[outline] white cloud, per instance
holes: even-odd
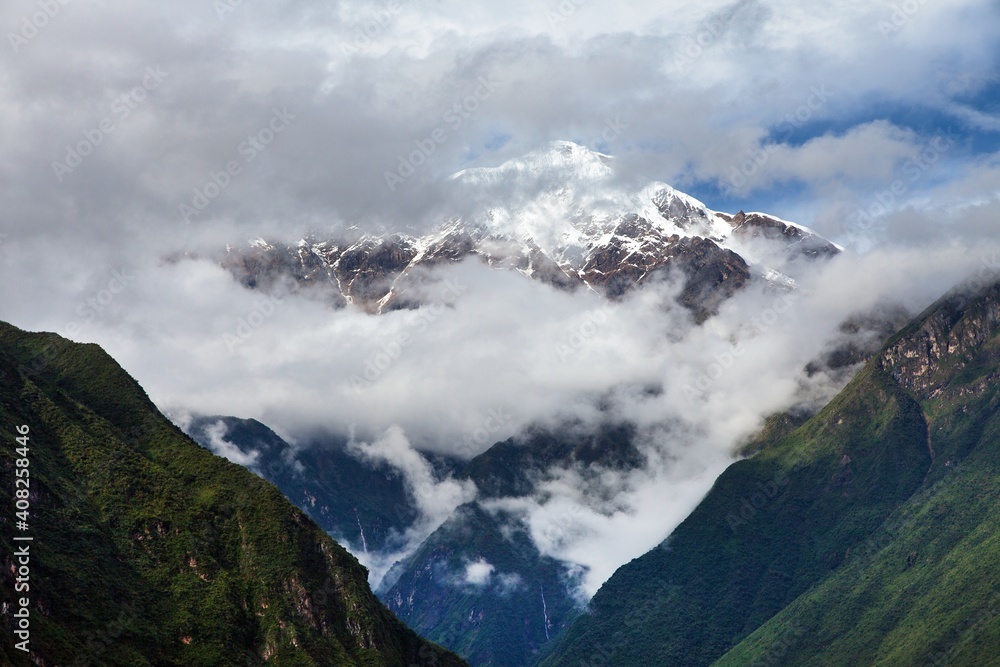
[[[393,426],[372,443],[351,441],[349,448],[364,460],[388,464],[401,472],[418,517],[415,523],[406,529],[401,544],[392,546],[387,553],[365,554],[364,561],[371,571],[372,584],[376,587],[391,566],[409,555],[460,506],[473,500],[476,494],[475,484],[467,480],[458,481],[450,477],[440,479],[424,456],[411,447],[401,427]]]
[[[849,221],[898,179],[907,161],[933,138],[881,119],[884,109],[932,108],[951,113],[960,134],[993,129],[995,117],[967,102],[994,82],[1000,26],[990,0],[920,4],[890,35],[879,29],[894,8],[867,0],[834,3],[764,2],[569,3],[579,8],[550,20],[564,3],[408,2],[344,54],[381,8],[360,2],[243,4],[220,18],[210,3],[181,0],[168,5],[69,3],[19,51],[0,49],[0,177],[0,319],[101,344],[141,382],[159,406],[254,417],[292,436],[320,428],[356,431],[360,451],[401,468],[423,516],[410,545],[474,492],[459,481],[438,479],[413,447],[468,456],[530,424],[570,415],[590,422],[601,417],[596,398],[639,425],[651,465],[632,475],[607,475],[598,487],[616,491],[611,505],[580,493],[578,471],[566,470],[547,483],[550,499],[520,499],[518,510],[542,550],[577,566],[589,593],[618,565],[660,540],[702,496],[740,438],[805,391],[796,379],[803,365],[822,351],[843,317],[891,299],[921,309],[996,248],[997,156],[970,157],[965,141],[899,195],[887,214],[861,232],[867,255],[842,257],[803,281],[803,299],[758,337],[746,333],[774,299],[749,289],[703,328],[691,328],[683,311],[662,309],[673,288],[663,284],[628,299],[569,357],[557,348],[602,304],[592,295],[566,293],[470,262],[443,272],[469,289],[429,324],[417,310],[376,317],[291,296],[267,305],[206,260],[162,261],[166,252],[212,250],[262,234],[289,238],[338,223],[426,228],[441,221],[448,195],[439,178],[471,164],[496,164],[554,138],[593,142],[616,117],[627,127],[605,148],[619,155],[627,176],[730,188],[732,170],[770,140],[775,148],[736,193],[781,201],[780,216],[805,221],[836,240],[857,236]],[[449,135],[404,187],[389,193],[383,175],[438,126]],[[349,380],[401,333],[417,334],[404,353],[360,393]],[[124,118],[115,113],[114,101],[138,86],[147,67],[161,67],[169,76]],[[60,183],[51,166],[81,145],[110,113],[117,123]],[[479,85],[482,75],[498,79],[497,89],[455,127],[444,115]],[[288,127],[250,158],[240,147],[266,126],[276,107],[295,115]],[[38,8],[31,0],[0,6],[0,24],[15,32]],[[787,137],[781,127],[806,105],[809,123],[837,129]],[[178,207],[214,184],[220,191],[188,225]],[[690,393],[732,349],[737,338],[745,350],[700,395]],[[219,431],[215,450],[252,466],[255,454],[234,452]],[[226,342],[252,315],[260,324],[233,346]],[[814,89],[825,85],[830,99],[809,107]],[[808,387],[817,398],[829,394],[835,383]],[[634,392],[636,386],[663,385],[659,395]],[[511,417],[486,429],[492,410]],[[239,174],[219,176],[235,160]]]
[[[736,192],[744,193],[751,190],[769,189],[782,182],[802,181],[820,187],[832,181],[860,184],[890,182],[901,164],[907,159],[917,158],[922,147],[912,131],[901,129],[882,120],[867,124],[856,126],[845,134],[838,136],[829,134],[811,139],[799,146],[770,142],[758,144],[746,150],[741,159],[728,164],[729,174],[718,174],[727,180]]]
[[[907,243],[876,249],[863,256],[847,254],[804,275],[799,297],[790,304],[751,288],[739,294],[702,327],[692,327],[683,309],[663,309],[674,287],[657,284],[616,305],[570,356],[559,350],[603,303],[594,295],[565,293],[513,273],[494,271],[472,261],[440,272],[467,289],[420,334],[414,323],[420,310],[371,316],[352,309],[334,310],[309,299],[288,296],[230,353],[224,338],[260,306],[261,295],[245,290],[209,262],[145,263],[125,271],[135,277],[99,311],[89,312],[87,303],[106,288],[111,272],[48,293],[48,308],[42,312],[24,296],[50,290],[51,276],[34,268],[45,249],[7,254],[2,268],[5,318],[32,328],[62,330],[75,322],[77,339],[101,342],[143,385],[158,405],[203,413],[252,416],[295,436],[319,428],[342,431],[354,425],[358,451],[373,460],[387,461],[402,471],[422,519],[403,536],[399,551],[365,556],[375,579],[441,524],[456,507],[476,497],[471,483],[439,478],[414,446],[462,456],[474,454],[534,423],[555,423],[560,416],[590,423],[612,416],[637,423],[650,463],[643,470],[586,481],[574,470],[560,472],[541,489],[548,497],[520,499],[513,505],[541,551],[579,568],[582,596],[590,595],[616,568],[661,541],[700,499],[730,458],[735,444],[758,428],[762,418],[799,400],[807,389],[819,403],[840,386],[835,382],[808,387],[799,384],[803,367],[825,350],[844,317],[896,299],[916,313],[981,263],[996,260],[997,242],[984,240],[995,227],[990,206],[960,209],[954,220],[943,212],[899,218],[900,235],[913,234]],[[349,379],[401,332],[412,332],[414,341],[371,386],[357,393]],[[254,457],[230,450],[220,432],[215,451],[252,465]],[[86,258],[66,257],[65,271],[87,276]],[[492,412],[504,416],[485,429]],[[659,385],[659,394],[634,390]],[[965,230],[948,241],[947,229]]]
[[[485,586],[489,584],[496,568],[483,558],[479,558],[478,560],[468,563],[465,568],[464,583],[476,586]]]
[[[250,469],[260,474],[257,465],[260,454],[256,449],[245,452],[236,445],[225,439],[228,430],[226,425],[223,421],[219,421],[205,428],[205,433],[209,439],[207,444],[209,449],[217,455],[225,458],[232,462]]]
[[[497,581],[497,585],[496,589],[501,597],[507,596],[514,592],[523,589],[525,585],[522,575],[514,573],[502,573],[496,576]]]
[[[471,500],[475,494],[475,485],[469,481],[458,481],[450,478],[439,480],[428,461],[410,445],[401,427],[392,426],[379,439],[371,443],[361,442],[351,442],[351,449],[365,459],[378,463],[384,462],[398,469],[404,476],[407,487],[418,509],[435,528],[459,506]]]

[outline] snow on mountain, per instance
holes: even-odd
[[[320,288],[336,304],[354,303],[374,312],[419,304],[411,289],[418,274],[440,263],[459,261],[473,255],[497,269],[509,269],[569,290],[585,286],[614,298],[657,275],[679,267],[688,278],[680,301],[705,317],[725,298],[754,278],[782,289],[793,289],[796,281],[768,264],[778,254],[784,261],[832,256],[843,250],[803,226],[761,212],[729,214],[713,211],[700,201],[661,182],[651,182],[636,190],[623,187],[616,174],[614,158],[567,141],[558,141],[498,166],[466,169],[455,174],[447,181],[462,212],[434,227],[431,233],[417,237],[405,235],[363,236],[352,240],[305,238],[293,246],[257,239],[246,248],[229,249],[221,262],[247,286],[264,289],[287,277],[303,288]]]
[[[463,223],[477,227],[483,227],[495,234],[533,243],[561,264],[574,265],[588,250],[610,243],[616,223],[626,216],[633,215],[654,223],[660,235],[698,236],[723,238],[731,232],[731,227],[697,200],[662,183],[654,182],[637,191],[623,190],[617,181],[613,158],[569,142],[553,142],[545,148],[492,168],[467,169],[454,175],[451,180],[459,185],[463,200],[484,201],[483,207]]]

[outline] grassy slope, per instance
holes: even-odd
[[[620,569],[593,599],[592,614],[579,618],[543,666],[709,665],[719,659],[719,665],[827,665],[1000,664],[1000,622],[997,618],[999,576],[997,453],[1000,430],[996,389],[998,335],[957,355],[945,355],[929,368],[937,383],[949,386],[931,398],[903,388],[876,359],[821,413],[793,432],[756,444],[758,455],[735,464],[720,477],[710,494],[663,546]],[[934,311],[949,326],[964,314],[939,304],[889,344],[915,337]],[[984,327],[980,321],[961,330],[967,340]],[[936,457],[933,466],[927,438],[928,418]]]
[[[819,665],[827,666],[948,664],[961,665],[999,665],[1000,629],[1000,585],[992,574],[1000,571],[1000,493],[996,458],[984,462],[977,454],[964,462],[962,468],[920,494],[897,513],[841,569],[787,607],[714,664],[723,667],[753,664]]]
[[[774,617],[717,662],[720,667],[762,663],[798,665],[1000,665],[1000,431],[1000,391],[995,384],[1000,353],[1000,332],[994,332],[984,343],[945,370],[946,377],[936,379],[942,388],[921,404],[931,423],[931,442],[937,460],[920,491],[900,509],[836,572]],[[902,335],[914,333],[916,325]]]
[[[418,517],[399,471],[385,464],[368,464],[347,453],[346,442],[335,440],[315,442],[295,453],[295,461],[303,467],[292,466],[288,457],[293,448],[270,429],[259,422],[228,417],[198,417],[187,430],[199,442],[207,447],[208,437],[204,429],[222,420],[228,427],[224,438],[246,452],[257,450],[260,455],[253,467],[281,490],[288,499],[301,508],[321,527],[339,540],[360,546],[362,542],[359,525],[363,527],[367,548],[372,551],[385,549],[396,533],[403,533]]]
[[[606,664],[611,665],[707,665],[841,563],[848,548],[859,543],[918,487],[930,461],[918,406],[879,373],[868,370],[857,377],[848,390],[814,418],[752,458],[733,465],[718,480],[708,496],[662,546],[618,570],[593,599],[591,614],[580,618],[565,635],[556,653],[542,665]]]
[[[147,665],[353,665],[462,664],[457,659],[423,642],[382,607],[367,588],[365,569],[282,497],[277,489],[244,469],[205,452],[162,417],[135,382],[100,347],[75,345],[54,335],[28,334],[0,324],[0,477],[5,491],[0,509],[0,535],[4,556],[0,598],[7,603],[14,590],[10,574],[13,528],[14,428],[21,423],[31,426],[32,520],[32,645],[40,664]],[[14,650],[9,617],[5,615],[0,654],[3,664],[28,664],[23,654]]]

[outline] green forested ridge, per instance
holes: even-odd
[[[246,454],[256,453],[254,469],[280,489],[286,497],[303,510],[321,527],[338,540],[373,552],[398,547],[399,537],[418,517],[401,473],[388,464],[362,461],[348,451],[347,438],[328,436],[295,449],[266,426],[254,420],[220,416],[195,417],[185,431],[206,448],[210,443],[209,428],[221,422],[225,427],[224,439]]]
[[[265,480],[198,447],[160,414],[136,383],[96,345],[77,345],[50,334],[29,334],[0,323],[0,474],[4,490],[0,516],[0,541],[3,545],[0,603],[4,607],[0,660],[3,664],[78,665],[371,665],[461,665],[461,660],[419,638],[389,613],[369,591],[364,568]],[[15,649],[12,615],[14,534],[31,535],[31,657]],[[18,532],[14,526],[15,427],[30,426],[31,515],[29,532]]]
[[[798,429],[776,428],[747,449],[759,453],[728,468],[696,510],[661,547],[622,567],[595,596],[590,613],[577,619],[542,666],[755,665],[1000,665],[1000,395],[1000,284],[974,297],[953,294],[936,304],[893,338],[833,402]]]

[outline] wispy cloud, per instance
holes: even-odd
[[[398,2],[384,9],[353,0],[330,3],[212,3],[183,0],[165,5],[62,2],[43,28],[32,24],[39,4],[18,0],[0,7],[0,25],[17,38],[0,55],[0,205],[0,317],[24,328],[51,330],[106,346],[163,406],[255,417],[287,432],[356,428],[359,453],[400,466],[424,515],[423,535],[475,492],[460,482],[436,478],[416,449],[469,455],[532,424],[564,417],[595,421],[609,405],[642,427],[649,466],[632,476],[606,478],[620,504],[606,507],[577,492],[573,470],[559,471],[547,483],[552,495],[511,501],[541,549],[581,569],[584,592],[591,591],[617,566],[666,534],[706,489],[738,439],[806,391],[821,397],[837,382],[802,387],[798,371],[827,345],[842,317],[891,299],[917,310],[943,291],[997,238],[998,172],[996,101],[989,96],[1000,54],[1000,26],[992,0],[925,3],[899,17],[883,2],[638,2],[550,2]],[[448,175],[469,166],[495,165],[555,139],[578,140],[615,153],[625,181],[662,180],[686,189],[716,208],[764,210],[809,224],[834,240],[849,241],[858,230],[849,223],[888,191],[893,195],[865,232],[864,255],[845,255],[803,281],[803,301],[762,336],[747,336],[747,324],[771,305],[767,296],[748,289],[705,326],[695,329],[670,303],[671,285],[654,286],[606,312],[594,295],[567,293],[471,262],[440,272],[469,287],[388,368],[359,390],[349,382],[392,341],[414,329],[419,310],[376,317],[291,296],[267,307],[217,266],[191,256],[262,235],[294,241],[306,231],[338,225],[423,231],[455,213]],[[78,312],[123,266],[134,279],[99,310]],[[737,340],[746,350],[701,396],[688,394]],[[948,131],[956,142],[913,182],[907,171]],[[59,182],[52,169],[81,147],[88,151]],[[232,452],[219,431],[216,450],[252,466],[254,456]],[[391,190],[385,174],[405,166],[409,175]],[[484,431],[491,409],[510,416]],[[170,74],[154,87],[147,67]],[[113,109],[123,99],[130,114],[120,122]]]

